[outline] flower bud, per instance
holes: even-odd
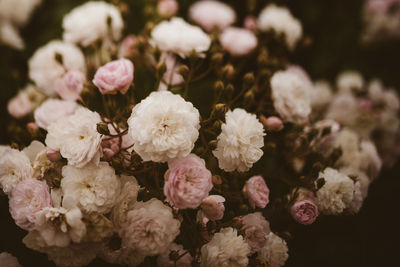
[[[201,208],[206,217],[211,220],[218,220],[222,219],[224,214],[225,208],[223,203],[225,202],[225,198],[219,195],[210,195],[202,201]]]
[[[261,123],[269,130],[275,132],[281,131],[284,127],[284,125],[281,119],[275,116],[271,116],[267,118],[265,116],[261,115],[260,118]]]
[[[53,162],[55,162],[61,159],[62,157],[60,153],[61,152],[56,150],[50,149],[49,148],[46,152],[46,155],[49,160]]]
[[[251,73],[246,73],[243,78],[243,83],[245,87],[246,85],[246,88],[248,88],[252,86],[253,84],[254,86],[255,80],[254,73],[253,73],[249,72]]]
[[[230,80],[234,77],[235,73],[235,69],[234,68],[231,64],[228,64],[224,66],[222,70],[223,74],[223,75],[226,79]]]
[[[106,135],[110,135],[110,132],[107,124],[103,122],[99,123],[97,123],[97,131],[101,134]]]
[[[218,92],[222,91],[224,88],[224,83],[220,80],[219,80],[215,82],[214,85],[214,90]]]
[[[211,63],[214,65],[220,65],[222,63],[223,59],[223,53],[215,53],[211,58]]]
[[[182,64],[179,68],[178,71],[178,72],[182,77],[186,78],[189,72],[189,70],[188,66]]]

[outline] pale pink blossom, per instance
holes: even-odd
[[[30,113],[33,109],[34,108],[31,102],[26,94],[18,94],[18,95],[14,97],[8,102],[7,109],[10,115],[17,119],[25,116]]]
[[[6,252],[2,252],[1,254],[0,252],[0,266],[9,267],[22,267],[18,261],[18,259],[11,254]]]
[[[283,130],[284,126],[284,125],[281,119],[275,116],[266,117],[262,115],[261,114],[260,119],[261,123],[270,131],[277,132]]]
[[[243,194],[247,197],[251,207],[253,208],[257,207],[261,208],[265,208],[266,206],[269,202],[269,189],[266,184],[262,176],[252,176],[246,183],[243,189]]]
[[[202,211],[207,218],[211,220],[221,220],[223,217],[225,209],[224,205],[225,199],[225,198],[219,195],[210,195],[202,201],[201,207]]]
[[[36,214],[44,208],[51,207],[51,198],[48,185],[44,181],[40,181],[35,179],[26,179],[17,184],[11,194],[9,202],[9,206],[11,215],[15,221],[16,224],[23,229],[28,230],[34,229],[36,220]]]
[[[234,56],[241,56],[246,55],[253,51],[258,45],[258,41],[256,37],[253,32],[247,29],[234,27],[227,27],[222,33],[219,38],[222,45],[224,49]]]
[[[129,58],[134,56],[136,50],[135,47],[137,43],[137,39],[135,35],[131,34],[124,38],[119,49],[119,57],[124,58]]]
[[[219,1],[209,0],[195,2],[189,9],[189,16],[195,23],[199,25],[204,29],[209,32],[215,28],[221,30],[225,28],[234,23],[236,19],[236,15],[234,10],[228,5],[224,3]]]
[[[47,130],[50,124],[62,118],[66,117],[75,113],[79,106],[76,102],[56,99],[49,99],[44,102],[35,110],[34,115],[34,119],[38,126],[42,128]]]
[[[297,201],[291,206],[290,212],[293,218],[298,222],[302,224],[307,225],[311,224],[315,221],[319,214],[318,209],[315,203],[312,199],[302,199]]]
[[[51,149],[48,149],[46,152],[46,156],[50,161],[55,162],[61,159],[62,157],[60,151]]]
[[[183,158],[178,158],[168,162],[169,168],[164,176],[165,180],[164,193],[168,202],[175,207],[180,209],[191,208],[197,208],[208,195],[208,193],[212,188],[212,176],[210,171],[206,168],[204,160],[194,154],[190,154]]]
[[[34,122],[28,122],[26,126],[29,132],[32,133],[36,132],[39,128],[39,126]]]
[[[253,16],[247,16],[244,21],[244,27],[249,30],[254,31],[257,27],[257,19]]]
[[[159,0],[157,6],[157,10],[158,12],[162,17],[169,18],[175,15],[177,12],[179,8],[178,2],[175,0]]]
[[[86,77],[84,73],[79,70],[69,70],[63,77],[59,78],[55,81],[55,89],[58,94],[62,99],[67,100],[73,100],[73,101],[81,99],[80,94],[83,89],[84,85],[86,81]]]
[[[179,74],[179,67],[183,64],[181,64],[177,62],[177,58],[173,55],[168,53],[163,53],[160,60],[164,60],[165,63],[167,68],[166,71],[163,76],[163,82],[167,85],[175,86],[176,85],[183,83],[184,80],[181,74]]]
[[[243,225],[241,229],[245,232],[245,240],[247,244],[248,244],[250,248],[252,253],[254,253],[262,249],[265,245],[267,240],[267,236],[270,232],[270,226],[268,221],[262,216],[261,212],[255,212],[242,217],[242,221]]]
[[[116,94],[119,90],[123,95],[127,92],[133,80],[134,76],[134,65],[130,60],[122,58],[122,59],[112,61],[99,68],[96,73],[94,77],[93,82],[99,89],[102,94]]]

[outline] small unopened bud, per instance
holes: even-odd
[[[189,72],[189,70],[188,66],[181,64],[183,65],[179,66],[178,72],[181,76],[185,78],[185,76],[186,78]]]
[[[254,84],[255,80],[254,73],[246,73],[243,78],[243,82],[246,87],[248,88],[252,86]]]
[[[224,92],[225,90],[226,94],[231,95],[234,91],[234,86],[230,83],[225,87]]]
[[[260,118],[261,123],[270,131],[272,131],[276,132],[281,131],[284,127],[284,125],[281,119],[275,116],[271,116],[267,118],[265,116],[261,115]]]
[[[262,48],[257,58],[257,60],[258,64],[262,66],[266,66],[268,63],[269,59],[268,50],[266,48]]]
[[[215,113],[218,118],[224,118],[225,116],[225,114],[228,110],[228,108],[226,104],[219,103],[215,105],[214,109]]]
[[[217,141],[215,140],[211,140],[208,144],[209,148],[212,150],[214,150],[217,146]]]
[[[254,101],[255,97],[253,90],[249,90],[245,93],[244,98],[245,103],[250,103]]]
[[[50,149],[46,151],[46,156],[50,161],[55,162],[61,159],[62,157],[60,153],[61,152],[56,150]]]
[[[222,184],[222,178],[218,175],[214,175],[213,177],[212,175],[212,180],[213,184],[219,185]]]
[[[216,131],[220,131],[221,129],[221,127],[223,123],[221,120],[216,120],[213,124],[212,129]]]
[[[29,132],[29,133],[34,134],[39,130],[39,129],[38,125],[34,122],[28,122],[26,126]]]
[[[221,53],[215,53],[211,58],[211,63],[216,65],[220,65],[222,63],[223,59],[223,54]]]
[[[234,67],[230,64],[228,64],[224,66],[222,72],[223,70],[223,74],[225,78],[229,80],[233,78],[235,74],[235,71]]]
[[[110,133],[108,126],[106,123],[100,122],[102,123],[97,123],[97,131],[101,134],[105,135],[109,135]]]
[[[158,77],[162,77],[166,71],[167,69],[166,63],[163,61],[161,62],[159,62],[156,67],[156,69]]]
[[[224,88],[224,83],[220,80],[219,80],[215,82],[214,85],[214,89],[218,92],[223,90]]]

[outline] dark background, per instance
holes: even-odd
[[[318,267],[343,266],[347,267],[382,266],[386,267],[400,266],[398,254],[400,236],[398,228],[400,227],[399,204],[400,180],[398,176],[400,165],[398,162],[392,169],[383,171],[378,179],[372,183],[368,196],[360,212],[355,216],[346,216],[334,217],[320,216],[312,226],[295,225],[290,230],[292,237],[289,241],[289,259],[286,266],[295,267]],[[305,68],[313,79],[325,78],[333,82],[339,72],[346,69],[357,69],[368,79],[378,77],[382,79],[385,85],[400,88],[400,43],[395,41],[377,44],[367,47],[361,45],[360,38],[362,27],[360,13],[363,0],[282,0],[277,2],[289,6],[296,17],[301,20],[305,34],[313,39],[310,47],[299,47],[292,60]],[[8,99],[26,84],[26,61],[38,47],[55,38],[61,38],[61,23],[62,15],[83,0],[45,0],[43,5],[36,12],[29,25],[21,31],[26,43],[26,50],[21,52],[0,45],[0,144],[6,144],[10,141],[7,133],[8,117],[6,107]],[[26,233],[15,225],[8,211],[8,198],[0,195],[0,252],[7,251],[15,255],[23,266],[54,266],[47,261],[46,256],[28,249],[20,242]],[[143,20],[139,20],[141,9],[133,7],[127,32],[136,32],[143,24]],[[236,6],[237,11],[242,10],[243,1],[226,1]],[[90,266],[109,266],[96,259]],[[132,6],[137,7],[142,0],[130,0]],[[184,11],[189,1],[180,1]],[[239,17],[245,16],[239,12]]]

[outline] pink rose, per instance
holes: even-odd
[[[284,126],[284,125],[281,119],[275,116],[271,116],[267,118],[265,116],[261,115],[260,118],[261,123],[270,131],[277,132],[283,130]]]
[[[177,13],[179,6],[176,0],[159,0],[158,4],[157,5],[157,10],[158,12],[162,17],[169,18],[173,16]]]
[[[262,216],[261,212],[255,212],[257,213],[252,213],[242,217],[242,221],[243,225],[241,229],[245,232],[245,240],[247,244],[248,244],[250,248],[252,253],[254,253],[262,249],[265,245],[267,240],[267,236],[270,232],[270,226],[268,221]]]
[[[34,118],[37,125],[42,128],[47,130],[50,124],[57,121],[57,120],[70,115],[74,114],[79,107],[79,106],[76,102],[56,99],[49,99],[44,102],[35,110],[34,114]]]
[[[34,229],[35,224],[36,220],[36,213],[47,207],[51,207],[51,197],[49,192],[49,188],[46,182],[33,179],[27,179],[18,183],[12,192],[9,201],[9,206],[11,215],[15,221],[16,224],[23,229],[30,231]]]
[[[243,193],[248,199],[250,206],[254,209],[256,206],[260,208],[265,208],[266,206],[269,202],[269,189],[266,184],[262,176],[252,176],[246,183],[243,189]]]
[[[33,105],[29,99],[27,94],[21,94],[21,93],[11,99],[8,103],[7,109],[10,115],[15,118],[21,118],[25,116],[30,113],[33,109]]]
[[[242,28],[233,27],[229,27],[223,31],[219,38],[220,42],[224,49],[234,56],[241,56],[246,55],[253,51],[258,45],[258,41],[256,37],[252,31]]]
[[[293,219],[302,224],[307,225],[311,224],[315,221],[319,214],[318,208],[317,207],[315,203],[315,198],[314,193],[306,189],[302,188],[300,188],[298,192],[298,194],[297,198],[295,202],[290,209],[290,212],[293,218]]]
[[[202,201],[201,208],[204,214],[208,219],[213,220],[221,220],[223,217],[225,209],[224,205],[225,199],[224,197],[217,195],[211,195],[207,197]]]
[[[236,19],[236,15],[234,10],[228,5],[224,3],[218,1],[210,0],[196,1],[189,9],[189,15],[190,19],[207,31],[210,32],[215,28],[221,30],[225,28],[234,23]]]
[[[254,31],[257,27],[257,19],[253,16],[247,16],[244,21],[244,27],[249,30]]]
[[[135,35],[131,34],[124,38],[119,49],[119,57],[125,58],[129,58],[133,57],[136,51],[135,47],[137,43],[137,39]]]
[[[176,57],[170,54],[168,54],[164,53],[161,57],[161,61],[163,61],[164,59],[167,69],[163,76],[163,82],[167,84],[168,85],[174,86],[183,83],[184,80],[182,76],[178,73],[179,68],[182,64],[178,63]]]
[[[190,154],[183,158],[178,158],[168,162],[169,168],[164,176],[165,180],[164,193],[168,202],[175,207],[180,209],[191,208],[197,208],[208,195],[208,193],[212,188],[212,176],[210,171],[206,168],[204,160],[194,154]]]
[[[134,65],[130,60],[126,59],[118,59],[110,62],[103,66],[98,69],[94,77],[93,82],[99,89],[102,94],[116,94],[119,90],[123,95],[127,92],[133,80],[134,76]]]
[[[84,85],[86,81],[86,77],[85,74],[78,70],[69,70],[63,77],[56,80],[55,83],[55,89],[56,91],[62,99],[75,101],[80,99],[80,94],[83,89]]]

